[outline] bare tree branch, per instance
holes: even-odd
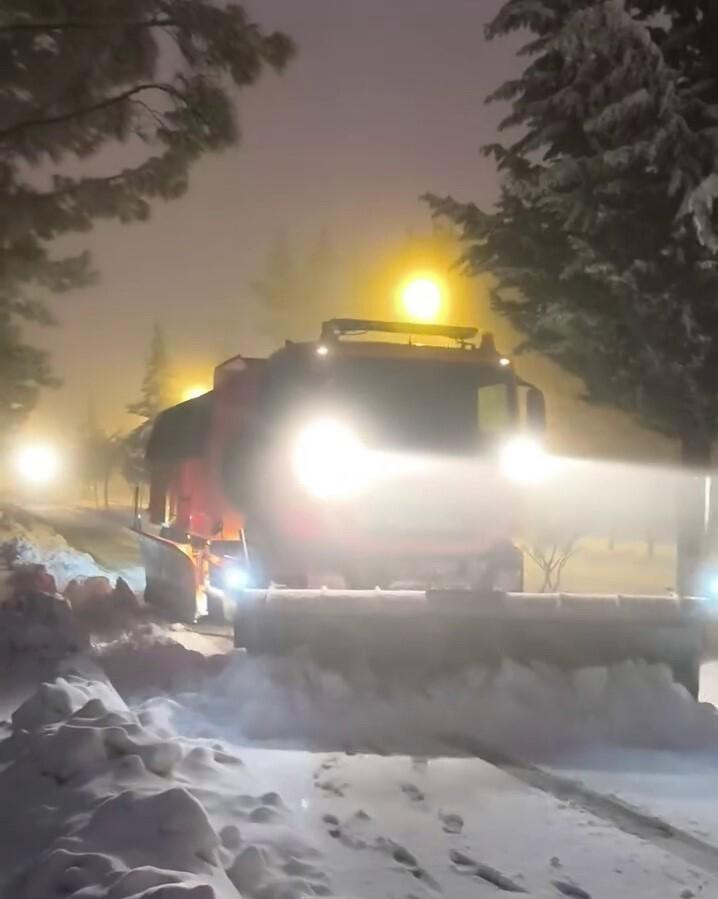
[[[579,535],[577,534],[566,539],[563,544],[556,540],[547,545],[536,544],[523,546],[523,550],[537,566],[542,573],[543,579],[539,592],[558,592],[560,585],[563,571],[567,563],[579,552],[579,547],[575,545]]]

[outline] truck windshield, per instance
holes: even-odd
[[[357,424],[374,445],[422,451],[453,452],[471,451],[488,444],[513,424],[515,408],[513,387],[505,374],[493,367],[431,360],[337,359],[328,369],[319,391],[319,400]]]

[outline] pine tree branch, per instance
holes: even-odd
[[[80,118],[129,100],[138,94],[150,90],[157,90],[185,102],[185,98],[180,91],[167,84],[159,82],[149,82],[134,86],[116,95],[104,98],[96,103],[53,116],[37,119],[30,119],[0,130],[0,138],[8,137],[31,128],[48,126],[63,123],[76,118]]]
[[[42,33],[52,31],[89,30],[100,28],[132,27],[141,28],[158,28],[169,27],[180,24],[175,20],[168,17],[151,19],[117,19],[95,20],[56,20],[17,22],[0,26],[0,34],[10,34],[26,32],[37,32]]]
[[[166,123],[163,116],[142,100],[134,99],[133,98],[132,103],[139,106],[145,110],[155,122],[158,126],[162,128],[166,126]]]

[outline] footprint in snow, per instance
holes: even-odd
[[[322,821],[327,827],[327,832],[328,836],[340,842],[348,848],[355,849],[365,849],[369,847],[366,841],[352,833],[350,829],[345,827],[335,815],[328,813],[322,816]]]
[[[344,790],[348,787],[348,783],[338,783],[332,780],[325,780],[323,781],[315,780],[314,785],[316,788],[337,797],[342,797],[345,795]]]
[[[553,885],[563,896],[570,897],[570,899],[591,899],[590,894],[575,884],[565,881],[553,881]]]
[[[441,891],[438,883],[425,869],[420,866],[416,857],[405,847],[392,841],[380,837],[377,841],[377,848],[391,852],[392,859],[405,868],[412,876],[421,881],[436,891]]]
[[[341,831],[339,819],[335,815],[329,814],[325,814],[322,818],[323,822],[328,825],[328,834],[333,838],[339,838],[341,835]]]
[[[459,873],[475,876],[503,891],[517,893],[528,893],[525,888],[496,869],[477,860],[457,850],[452,850],[449,855],[456,869]]]
[[[464,823],[463,819],[459,814],[439,812],[439,818],[442,824],[442,828],[446,833],[455,834],[461,833]]]
[[[349,819],[343,823],[335,814],[327,813],[322,816],[322,821],[327,827],[327,834],[349,848],[361,850],[375,850],[387,854],[398,864],[416,879],[420,881],[435,891],[441,892],[440,884],[419,863],[415,855],[404,846],[389,838],[379,836],[372,839],[362,837],[353,832],[348,822],[365,824],[370,818],[363,810],[359,810]]]
[[[320,764],[315,772],[314,771],[313,777],[315,780],[322,776],[322,774],[326,773],[337,765],[337,760],[335,757],[331,757],[326,759]]]
[[[421,802],[425,800],[425,795],[415,784],[409,783],[405,783],[401,785],[401,791],[413,802]]]
[[[407,849],[401,845],[397,845],[393,852],[393,859],[399,863],[408,867],[416,867],[418,863],[416,857]]]

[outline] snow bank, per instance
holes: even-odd
[[[560,895],[652,897],[713,894],[708,876],[646,841],[636,839],[579,810],[532,790],[478,759],[435,759],[348,755],[230,747],[214,739],[202,740],[179,736],[171,723],[182,711],[168,698],[131,709],[88,661],[73,658],[53,681],[43,685],[13,716],[10,734],[0,748],[0,899],[292,899],[327,895],[421,897],[444,895],[463,899],[515,890],[547,899]]]
[[[39,593],[19,596],[0,604],[0,668],[14,670],[20,662],[26,663],[31,659],[35,661],[57,661],[88,646],[89,642],[87,632],[79,623],[68,602],[61,597]]]
[[[237,899],[238,895],[263,899],[297,899],[301,896],[328,894],[326,873],[304,859],[317,854],[293,835],[285,805],[276,793],[257,793],[255,778],[239,757],[218,746],[208,746],[181,739],[158,724],[156,716],[132,712],[98,672],[91,672],[85,663],[78,671],[71,668],[53,682],[44,685],[13,715],[11,736],[0,745],[0,896],[4,899],[107,896],[116,899]]]
[[[110,573],[97,564],[90,554],[77,551],[70,547],[66,540],[47,525],[25,516],[18,512],[3,511],[0,515],[0,545],[4,558],[12,564],[21,565],[42,564],[55,579],[58,589],[62,592],[72,579],[102,576],[108,577]]]
[[[201,649],[188,648],[178,641],[187,633],[183,629],[175,630],[179,626],[161,627],[151,622],[110,641],[96,644],[94,658],[123,697],[135,700],[155,695],[159,692],[172,693],[203,687],[210,689],[209,680],[220,673],[230,660],[230,656],[218,652],[212,643],[203,641],[201,635],[194,635],[197,639],[191,642],[190,646],[196,643]]]
[[[672,748],[718,747],[718,718],[712,705],[696,703],[672,680],[668,668],[628,662],[613,668],[564,672],[547,667],[526,668],[507,661],[499,670],[474,669],[456,677],[417,687],[391,688],[373,678],[368,671],[351,683],[338,674],[322,670],[300,655],[282,658],[252,658],[236,653],[224,671],[201,691],[176,696],[173,715],[180,731],[200,735],[215,734],[237,741],[286,741],[359,751],[418,753],[467,748],[477,743],[503,749],[517,756],[545,757],[595,743]]]
[[[61,648],[69,629],[88,634],[117,635],[133,627],[145,617],[144,603],[122,577],[112,577],[87,554],[73,550],[61,536],[47,526],[32,519],[26,519],[21,512],[0,512],[0,554],[6,565],[0,599],[10,602],[11,612],[0,611],[0,618],[10,616],[11,644],[37,630],[38,618],[46,617],[53,608],[59,629],[57,650]],[[65,604],[51,602],[40,594],[53,594],[57,591],[66,600]],[[68,649],[73,652],[77,647],[75,638],[69,641]],[[0,632],[0,654],[7,643]],[[71,629],[69,620],[70,608],[75,615]]]

